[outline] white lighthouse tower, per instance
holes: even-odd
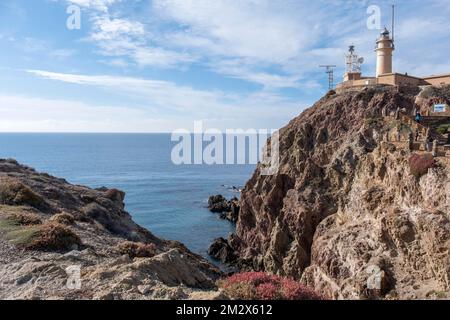
[[[376,43],[377,62],[376,73],[376,77],[378,77],[385,74],[389,74],[393,72],[393,52],[395,49],[394,44],[394,40],[390,36],[390,32],[385,28]]]

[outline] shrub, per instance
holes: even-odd
[[[21,213],[15,213],[5,218],[0,219],[0,232],[4,238],[13,244],[22,247],[26,249],[48,251],[65,251],[72,250],[81,245],[81,241],[79,237],[68,228],[56,222],[49,222],[43,223],[35,214]]]
[[[443,124],[445,125],[441,125],[437,128],[437,132],[442,135],[447,133],[450,128],[450,124]]]
[[[125,197],[125,193],[124,192],[117,189],[108,189],[105,193],[105,197],[113,201],[123,201]]]
[[[419,178],[428,173],[428,171],[430,168],[434,167],[435,163],[435,161],[432,155],[430,154],[414,154],[409,158],[410,173],[417,178]]]
[[[25,246],[29,249],[33,249],[47,251],[68,251],[76,249],[82,244],[80,238],[73,232],[67,227],[55,222],[49,222],[42,225],[39,229],[38,233],[31,242]]]
[[[45,207],[45,202],[41,196],[36,193],[27,186],[23,184],[17,180],[8,178],[0,180],[0,203],[8,205],[28,205],[37,209]]]
[[[130,258],[147,258],[152,257],[156,255],[157,251],[156,245],[152,243],[150,244],[141,243],[135,242],[126,241],[118,244],[117,249],[121,254],[125,254],[129,255]]]
[[[75,220],[74,216],[70,214],[66,213],[60,213],[62,214],[57,214],[52,217],[51,220],[52,221],[65,225],[70,225],[74,224]]]
[[[261,272],[248,272],[234,275],[218,282],[218,286],[224,290],[224,293],[234,299],[241,300],[322,300],[325,298],[312,290],[293,280]]]
[[[28,213],[13,213],[7,218],[15,222],[16,224],[24,226],[37,225],[38,225],[42,224],[42,220],[36,214]]]

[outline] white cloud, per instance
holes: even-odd
[[[0,112],[2,116],[0,119],[0,131],[5,132],[130,132],[149,131],[161,120],[152,118],[145,112],[131,108],[100,106],[95,106],[73,101],[44,99],[0,94]]]
[[[259,84],[267,88],[294,88],[299,86],[298,81],[305,75],[286,67],[302,57],[302,53],[316,44],[319,39],[320,30],[317,25],[315,6],[302,6],[302,2],[282,2],[261,0],[241,1],[219,0],[215,1],[199,0],[194,1],[186,0],[154,0],[153,5],[153,13],[164,21],[177,23],[181,28],[164,32],[164,36],[159,37],[157,41],[163,46],[167,46],[194,53],[201,57],[206,66],[217,73]],[[303,13],[303,19],[298,18]]]
[[[298,19],[299,12],[290,12],[293,6],[291,2],[281,2],[261,0],[243,1],[219,0],[214,1],[202,0],[154,0],[153,5],[155,12],[166,19],[173,20],[186,27],[183,33],[176,33],[174,40],[186,44],[190,43],[216,54],[227,56],[250,58],[255,59],[259,62],[282,63],[287,60],[296,58],[303,49],[313,44],[315,40],[315,29],[308,24],[310,18]]]
[[[317,20],[316,6],[302,6],[302,2],[276,2],[265,0],[236,1],[224,0],[209,1],[201,0],[192,1],[162,0],[153,0],[152,5],[151,19],[139,21],[131,17],[123,18],[118,10],[113,13],[111,6],[116,1],[104,1],[100,3],[109,9],[102,12],[94,10],[91,14],[92,29],[90,33],[90,40],[99,48],[98,53],[116,60],[128,59],[140,67],[177,68],[184,68],[195,62],[219,74],[259,84],[266,88],[294,88],[299,86],[298,82],[306,75],[299,73],[299,68],[292,70],[289,66],[296,62],[303,53],[317,42],[319,30]],[[81,1],[80,5],[87,7],[99,7],[98,2],[95,6],[91,1]],[[304,17],[299,19],[299,9]]]
[[[109,6],[121,0],[67,0],[69,3],[77,5],[84,7],[102,11],[107,12]]]
[[[142,98],[144,102],[139,108],[154,116],[165,120],[166,127],[159,126],[148,130],[153,131],[161,130],[166,131],[176,129],[175,125],[182,124],[184,128],[189,128],[195,120],[209,119],[208,124],[222,129],[229,128],[261,128],[277,128],[282,126],[291,118],[298,114],[306,104],[290,100],[273,92],[266,92],[262,91],[248,94],[237,94],[220,91],[209,91],[199,90],[186,86],[179,86],[172,82],[128,77],[79,75],[59,73],[37,70],[28,70],[30,74],[46,79],[79,85],[102,88],[114,94],[128,94]],[[134,131],[133,126],[129,121],[128,130]],[[174,121],[171,125],[169,119]]]
[[[135,36],[141,36],[145,34],[144,30],[144,26],[140,22],[127,20],[118,18],[112,19],[106,15],[101,16],[97,16],[93,18],[94,31],[91,37],[93,41],[100,41],[113,40],[124,36],[128,37]]]
[[[281,75],[258,70],[246,61],[241,59],[227,60],[223,59],[223,60],[218,59],[210,63],[210,67],[217,72],[230,77],[241,79],[256,83],[268,88],[299,88],[300,86],[299,82],[300,78],[298,76],[290,75]]]
[[[100,16],[94,16],[92,20],[92,32],[89,40],[96,44],[100,49],[99,53],[105,56],[122,58],[126,57],[132,59],[138,66],[150,66],[164,68],[169,68],[177,66],[181,63],[188,63],[195,60],[189,55],[149,44],[148,34],[143,24],[139,22],[125,19],[115,18],[111,18],[109,14],[105,14]]]
[[[249,92],[247,86],[232,92],[202,89],[176,84],[177,80],[169,81],[150,80],[135,77],[99,76],[60,73],[36,70],[28,71],[33,75],[41,78],[104,90],[114,95],[128,95],[146,102],[135,108],[114,108],[106,106],[82,105],[66,100],[63,105],[74,110],[78,108],[86,113],[93,112],[92,120],[77,117],[75,111],[67,112],[74,120],[72,125],[62,118],[52,118],[51,112],[41,112],[51,121],[55,127],[61,127],[60,123],[66,123],[71,128],[87,128],[89,122],[92,128],[107,128],[103,121],[111,112],[115,119],[123,118],[125,123],[111,122],[110,129],[117,126],[118,130],[166,131],[173,128],[172,124],[186,126],[195,120],[208,119],[212,125],[219,127],[279,127],[301,111],[306,104],[281,95],[281,88],[293,88],[317,95],[321,87],[315,79],[322,76],[326,84],[326,75],[318,68],[319,64],[335,64],[344,68],[344,55],[348,45],[355,44],[359,53],[365,57],[367,62],[363,68],[365,74],[373,76],[375,59],[374,46],[378,31],[366,29],[366,1],[323,0],[315,1],[300,0],[292,1],[252,0],[239,1],[229,0],[152,0],[151,12],[126,15],[123,6],[114,7],[121,1],[107,0],[77,0],[69,2],[88,8],[89,22],[88,39],[93,46],[100,62],[125,69],[126,74],[154,74],[152,68],[174,68],[185,71],[187,67],[194,66],[192,75],[200,77],[203,85],[208,81],[198,69],[204,68],[226,77],[239,79],[260,85],[262,89]],[[426,6],[415,0],[412,5],[404,7],[397,29],[397,47],[394,64],[397,71],[420,75],[445,72],[450,64],[448,35],[449,21],[446,17],[448,7],[437,0]],[[42,44],[37,41],[29,41],[29,50],[44,51]],[[70,56],[71,51],[55,50],[54,57]],[[389,9],[389,1],[382,0],[383,12]],[[40,101],[52,109],[53,101]],[[152,123],[153,128],[144,130],[144,123]],[[163,74],[170,80],[173,75],[172,71]],[[131,5],[147,3],[147,1],[133,1]]]

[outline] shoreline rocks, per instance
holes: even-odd
[[[209,255],[215,259],[216,259],[224,264],[232,264],[237,261],[236,260],[236,255],[233,249],[229,244],[227,240],[223,238],[216,238],[211,245],[208,250],[208,255]]]
[[[238,221],[239,213],[240,209],[239,200],[235,197],[230,200],[228,200],[221,195],[216,195],[210,197],[208,201],[208,208],[211,212],[215,213],[219,213],[221,218],[229,221],[235,223]]]
[[[214,295],[218,292],[215,282],[224,275],[218,268],[199,255],[193,253],[179,242],[160,239],[134,222],[124,206],[125,193],[116,189],[101,188],[96,190],[83,186],[73,185],[64,180],[40,173],[13,160],[0,160],[0,299],[68,299],[72,300],[109,299],[121,300],[186,299],[193,297]]]

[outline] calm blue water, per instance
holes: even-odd
[[[225,166],[189,165],[177,166],[171,163],[171,151],[175,143],[171,142],[169,134],[0,134],[0,158],[13,158],[42,172],[46,172],[55,176],[62,177],[75,184],[80,184],[95,188],[103,186],[122,189],[126,192],[126,207],[136,222],[151,230],[157,236],[182,242],[193,251],[206,257],[206,251],[212,240],[218,237],[225,237],[234,230],[234,226],[206,210],[208,196],[215,194],[222,194],[227,197],[239,196],[226,186],[243,186],[250,177],[256,166],[250,165],[229,165]]]

